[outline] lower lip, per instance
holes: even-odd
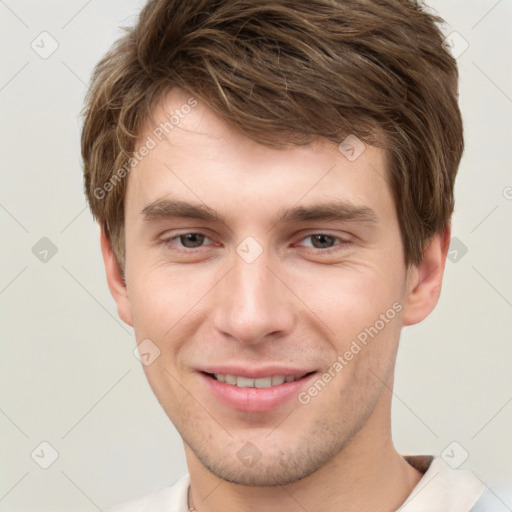
[[[298,396],[302,388],[309,384],[315,373],[306,376],[298,380],[266,388],[240,387],[220,382],[204,373],[200,373],[200,375],[208,387],[210,391],[218,400],[231,408],[241,411],[248,412],[263,412],[272,410]]]

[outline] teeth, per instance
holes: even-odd
[[[228,384],[236,385],[237,383],[237,379],[235,376],[229,375],[225,375],[225,382]]]
[[[280,385],[286,382],[291,382],[301,378],[305,375],[292,375],[286,376],[278,375],[270,377],[260,378],[250,378],[225,374],[214,374],[214,378],[220,382],[241,387],[267,388],[273,386]]]
[[[283,376],[273,376],[271,381],[272,385],[279,385],[284,383],[285,381],[285,377]]]
[[[235,384],[239,387],[255,387],[255,379],[253,379],[242,377],[234,377],[235,381]]]

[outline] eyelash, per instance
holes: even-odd
[[[328,236],[339,242],[338,244],[332,247],[321,249],[323,248],[308,247],[309,250],[318,251],[323,254],[329,254],[338,250],[351,244],[352,242],[335,235],[324,232],[315,232],[307,235],[301,239],[301,241],[320,235]],[[185,248],[181,247],[177,248],[172,242],[177,241],[182,237],[188,235],[201,235],[210,240],[208,236],[199,232],[184,232],[169,238],[162,239],[162,243],[165,248],[171,248],[181,253],[190,254],[204,248],[204,246],[200,246],[195,248]]]

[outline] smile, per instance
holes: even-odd
[[[286,382],[287,383],[303,378],[306,374],[294,375],[278,375],[260,378],[251,378],[227,374],[210,374],[214,379],[220,382],[239,387],[258,388],[267,388],[281,385]]]
[[[263,370],[253,373],[249,370],[238,369],[240,373],[247,373],[243,375],[238,375],[234,373],[222,373],[203,371],[197,372],[206,387],[206,392],[218,401],[232,410],[255,413],[267,412],[275,409],[287,403],[295,402],[300,405],[297,399],[299,393],[304,390],[315,377],[317,371],[296,373],[280,373],[269,372],[267,367],[267,376]],[[260,373],[259,377],[255,377],[254,373]]]

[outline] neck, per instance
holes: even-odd
[[[205,468],[186,444],[185,448],[190,475],[190,504],[199,512],[295,512],[299,510],[321,510],[325,512],[333,512],[341,510],[345,512],[389,512],[397,510],[408,497],[423,475],[407,463],[395,450],[391,441],[391,434],[374,436],[364,430],[371,429],[371,425],[367,424],[342,451],[316,472],[301,480],[287,485],[271,487],[255,487],[233,484],[218,478]]]

